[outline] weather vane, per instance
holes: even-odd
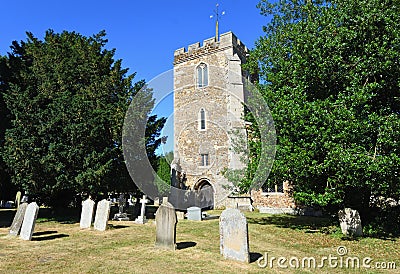
[[[221,15],[219,12],[219,5],[217,2],[216,6],[216,10],[215,8],[214,12],[216,19],[216,32],[215,39],[218,43],[219,37],[219,21],[220,17],[224,15],[225,13],[225,11],[222,11]],[[214,18],[214,15],[210,15],[210,19]]]

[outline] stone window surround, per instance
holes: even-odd
[[[202,107],[203,108],[200,108],[198,115],[198,130],[201,131],[206,131],[207,127],[207,113],[206,109]]]
[[[209,167],[209,154],[207,153],[201,153],[200,156],[200,167]]]
[[[209,73],[209,65],[206,63],[202,61],[197,65],[195,67],[195,86],[197,89],[201,89],[209,86],[210,82]],[[203,75],[203,77],[201,85],[200,86],[199,80],[199,76],[198,78],[199,72],[199,68],[200,70],[202,66],[203,68],[203,73],[205,70],[205,75]],[[203,84],[204,78],[208,79],[207,80],[206,84]],[[205,76],[207,77],[204,77]]]

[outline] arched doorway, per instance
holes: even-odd
[[[201,208],[212,209],[214,208],[214,189],[208,179],[201,179],[195,184],[194,188],[196,192],[196,206],[197,206]]]

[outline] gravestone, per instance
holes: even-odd
[[[168,197],[163,197],[162,199],[162,203],[168,203]]]
[[[175,209],[171,203],[167,202],[160,205],[156,213],[156,239],[155,246],[161,248],[175,250],[176,248],[176,231],[177,217]]]
[[[120,194],[118,201],[118,206],[119,212],[115,214],[113,220],[124,221],[129,221],[129,218],[127,213],[124,213],[124,209],[126,206],[127,202],[125,196],[125,194]]]
[[[85,229],[90,228],[93,218],[93,214],[94,206],[95,202],[89,198],[83,202],[82,205],[82,209],[80,221],[80,228]]]
[[[248,232],[247,221],[244,215],[237,209],[226,209],[221,213],[220,220],[220,251],[224,258],[229,259],[235,260],[243,262],[249,262],[249,255]]]
[[[136,218],[135,222],[138,223],[143,224],[147,222],[145,214],[145,207],[147,202],[148,204],[149,200],[146,199],[146,194],[145,196],[144,194],[142,199],[140,199],[140,203],[142,204],[141,209],[141,214]]]
[[[191,207],[187,208],[187,219],[190,220],[196,221],[200,221],[202,220],[201,209],[202,208],[196,207]]]
[[[344,210],[340,210],[338,213],[340,224],[341,229],[343,234],[347,236],[363,236],[362,227],[360,216],[357,210],[354,210],[350,208],[345,208]]]
[[[97,205],[96,212],[95,216],[94,229],[101,231],[105,231],[107,227],[110,211],[110,205],[111,205],[110,201],[104,199],[100,201],[99,201]]]
[[[184,220],[185,218],[185,213],[181,211],[176,211],[177,219],[180,220]]]
[[[19,190],[16,194],[15,202],[17,206],[17,209],[20,205],[21,201],[21,194],[22,194]]]
[[[160,205],[160,201],[159,197],[155,197],[154,200],[154,206],[159,206]]]
[[[27,207],[25,212],[24,219],[22,225],[20,234],[20,238],[24,240],[31,240],[35,225],[39,209],[39,206],[35,203],[37,202],[31,202]]]
[[[10,228],[9,235],[12,236],[16,236],[19,234],[23,221],[28,204],[26,203],[22,203],[18,208]]]

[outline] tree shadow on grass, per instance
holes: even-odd
[[[79,223],[80,219],[80,213],[79,209],[74,208],[70,209],[60,209],[44,208],[40,208],[38,218],[40,222],[52,221],[57,222],[63,224],[72,224]]]
[[[248,223],[263,225],[274,225],[278,227],[285,228],[289,228],[299,230],[306,230],[307,233],[321,232],[328,229],[332,226],[337,224],[331,218],[321,217],[301,216],[287,215],[283,215],[273,215],[261,216],[247,217]]]
[[[112,229],[120,229],[127,228],[130,226],[124,225],[118,225],[108,224],[109,228]]]
[[[198,244],[195,242],[188,241],[190,242],[180,242],[176,244],[178,250],[184,249],[196,246]]]
[[[249,256],[250,258],[250,263],[256,262],[257,260],[263,256],[261,253],[255,252],[250,252]]]
[[[16,209],[1,209],[0,212],[0,227],[2,227],[2,228],[11,226],[12,222],[16,212]]]
[[[65,234],[57,234],[57,231],[41,231],[43,232],[39,232],[33,233],[32,241],[41,241],[52,240],[60,238],[69,237],[69,235]],[[42,236],[45,235],[47,236]]]

